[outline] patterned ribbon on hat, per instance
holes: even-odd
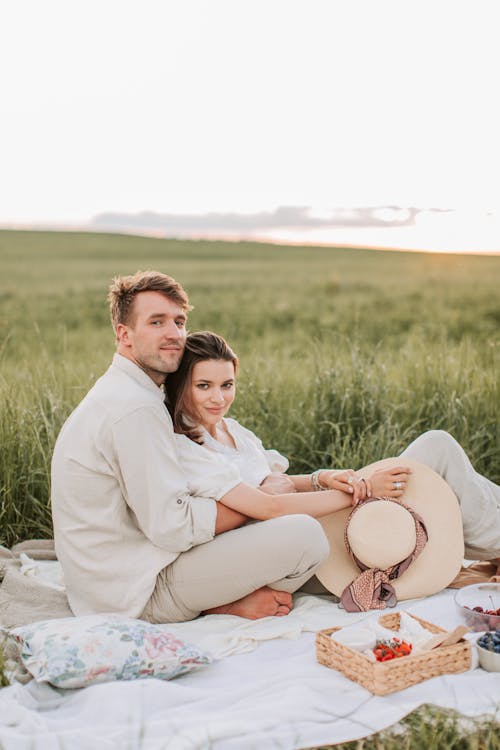
[[[369,499],[355,506],[348,518],[344,532],[344,540],[348,551],[355,563],[362,572],[345,588],[341,596],[340,603],[347,612],[365,611],[395,606],[397,600],[395,591],[390,581],[395,579],[405,571],[423,550],[428,539],[426,527],[421,517],[409,507],[396,499],[385,497],[378,497]],[[369,568],[365,565],[355,556],[350,547],[347,533],[350,520],[359,508],[370,502],[384,500],[394,502],[403,507],[410,513],[415,523],[416,541],[415,547],[411,554],[404,560],[384,570]]]

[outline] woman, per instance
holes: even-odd
[[[229,488],[218,495],[221,504],[241,517],[241,522],[255,520],[263,522],[254,536],[257,546],[249,548],[249,538],[240,549],[236,537],[240,531],[253,529],[251,524],[217,537],[207,545],[201,545],[184,553],[165,570],[186,599],[190,595],[192,603],[181,617],[191,620],[199,614],[235,614],[253,619],[269,615],[286,616],[293,606],[292,593],[305,585],[310,593],[320,593],[313,574],[326,555],[325,535],[314,519],[355,504],[369,496],[402,497],[410,472],[404,462],[407,457],[428,465],[445,479],[459,500],[466,544],[474,553],[471,559],[491,559],[500,557],[500,488],[474,472],[464,452],[448,433],[433,431],[425,433],[406,449],[400,465],[394,468],[375,471],[366,481],[360,480],[354,471],[317,470],[310,475],[287,476],[283,473],[289,467],[286,459],[275,451],[266,451],[257,437],[235,420],[225,417],[235,397],[235,380],[238,364],[237,357],[222,338],[208,331],[189,335],[180,368],[166,379],[166,395],[178,443],[179,460],[190,480],[192,495],[214,497],[214,486]],[[266,580],[269,559],[290,567],[289,557],[297,553],[302,561],[305,554],[315,558],[305,572],[282,575]],[[158,586],[158,599],[145,614],[145,620],[165,621],[163,612],[170,612],[170,599],[163,603],[163,589],[168,590],[167,581],[164,586]],[[219,590],[229,577],[233,588],[237,584],[241,593],[237,596]],[[248,583],[247,566],[260,575],[260,583]],[[199,564],[205,565],[202,576],[204,600],[200,605]],[[264,524],[286,525],[279,533]],[[295,532],[300,526],[300,536],[287,543]],[[229,548],[219,555],[220,546]],[[208,547],[213,551],[208,562]]]
[[[289,461],[276,451],[264,449],[259,439],[235,420],[225,417],[235,397],[235,379],[238,367],[238,358],[223,339],[210,331],[188,335],[185,353],[179,369],[168,377],[166,387],[168,406],[177,436],[181,464],[198,489],[207,489],[212,469],[216,473],[224,466],[231,475],[240,477],[241,481],[223,497],[223,504],[253,519],[262,520],[287,514],[304,513],[317,518],[354,504],[371,496],[402,497],[411,470],[403,464],[406,458],[424,463],[445,479],[458,499],[462,515],[466,558],[473,560],[491,561],[488,575],[494,574],[492,580],[500,581],[500,487],[476,472],[464,451],[451,435],[441,430],[432,430],[422,434],[401,453],[401,465],[389,470],[379,470],[367,479],[359,479],[353,470],[318,470],[309,475],[285,476]]]
[[[235,420],[225,417],[235,397],[235,380],[238,367],[238,358],[222,337],[210,332],[199,332],[188,336],[184,355],[179,369],[168,377],[166,384],[167,403],[177,435],[180,463],[189,477],[193,493],[202,495],[209,488],[211,476],[225,469],[229,480],[237,476],[242,480],[223,497],[222,503],[254,520],[265,520],[286,514],[305,513],[314,517],[320,517],[349,506],[372,495],[399,498],[403,493],[410,469],[402,465],[389,470],[377,471],[367,480],[359,480],[354,471],[317,470],[310,475],[284,475],[288,467],[287,459],[274,450],[265,450],[259,439]]]

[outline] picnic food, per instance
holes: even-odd
[[[444,674],[451,674],[467,671],[471,665],[471,643],[467,640],[463,640],[449,646],[428,651],[411,653],[411,658],[397,658],[389,659],[385,662],[379,662],[372,652],[368,658],[367,654],[356,652],[330,636],[342,628],[336,627],[319,631],[316,636],[316,655],[319,663],[340,672],[350,679],[355,681],[376,695],[385,695],[419,683],[427,679]],[[417,617],[403,612],[394,612],[378,617],[378,624],[384,628],[392,631],[394,635],[383,638],[391,641],[393,636],[406,641],[412,640],[401,633],[401,624],[408,616],[429,633],[429,637],[435,634],[448,634],[441,628]]]
[[[374,649],[373,648],[373,653],[377,661],[383,662],[409,655],[412,650],[412,644],[398,638],[394,638],[389,640],[378,640]]]
[[[500,606],[499,608],[495,610],[493,609],[489,609],[485,610],[480,606],[470,607],[466,605],[463,605],[468,609],[472,609],[472,611],[484,613],[490,615],[500,615]]]
[[[500,655],[500,630],[493,631],[488,631],[478,639],[477,643],[480,647],[494,652]]]
[[[489,631],[480,636],[476,642],[479,661],[481,667],[487,671],[496,672],[500,672],[500,629]]]
[[[500,607],[497,609],[484,609],[481,605],[471,606],[464,604],[464,609],[470,611],[470,616],[466,611],[464,614],[466,621],[469,625],[476,625],[475,630],[483,630],[487,628],[495,629],[496,627],[500,627]]]
[[[485,583],[470,585],[458,590],[455,596],[455,601],[462,618],[471,630],[478,632],[483,631],[500,629],[500,584],[496,583]]]

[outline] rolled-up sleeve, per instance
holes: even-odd
[[[113,455],[109,458],[114,464],[122,485],[123,495],[141,530],[154,544],[173,553],[180,553],[214,538],[216,517],[216,493],[207,492],[200,496],[193,495],[186,476],[179,464],[173,430],[166,411],[150,406],[143,406],[117,420],[111,427],[112,433]]]

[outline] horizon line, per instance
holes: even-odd
[[[100,234],[166,240],[193,242],[205,241],[210,242],[222,242],[228,244],[235,244],[248,243],[286,247],[301,247],[385,251],[392,252],[402,252],[429,253],[444,255],[500,256],[500,250],[463,249],[450,250],[436,249],[429,247],[409,247],[401,245],[388,245],[371,243],[333,242],[310,242],[290,239],[284,240],[257,235],[253,236],[235,235],[216,236],[205,233],[193,233],[188,236],[169,236],[160,232],[150,231],[137,232],[124,229],[118,230],[101,228],[97,232],[85,224],[57,224],[36,222],[27,224],[18,222],[0,223],[0,231],[31,232],[78,233],[96,235]]]

